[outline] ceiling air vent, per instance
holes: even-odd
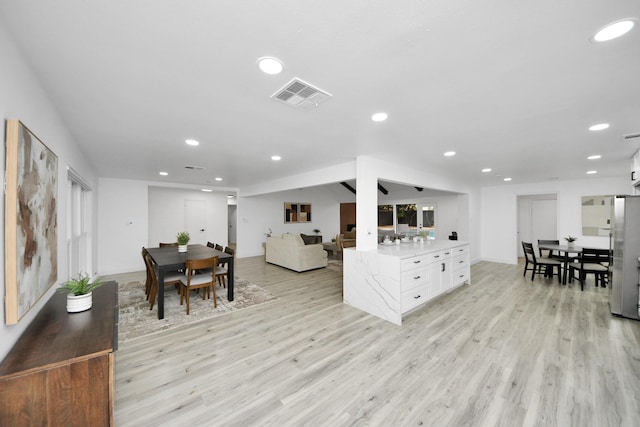
[[[314,109],[320,104],[330,99],[332,95],[297,78],[295,78],[273,94],[271,98],[303,111],[308,111]]]
[[[631,134],[623,135],[623,139],[626,141],[640,141],[640,133],[635,133]]]

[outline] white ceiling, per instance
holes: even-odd
[[[596,30],[608,23],[626,17],[640,17],[639,0],[600,1],[558,0],[494,1],[361,0],[181,1],[0,0],[0,15],[99,176],[240,187],[353,160],[357,154],[369,155],[487,185],[507,185],[556,179],[591,179],[586,170],[597,169],[597,177],[627,175],[638,142],[624,142],[621,135],[640,132],[640,27],[620,39],[598,44],[589,41]],[[269,97],[295,76],[334,95],[313,111],[302,112],[273,100]],[[259,71],[255,60],[262,56],[278,56],[286,66],[283,73],[273,77]],[[588,126],[602,121],[612,124],[608,131],[588,132]],[[390,118],[384,123],[371,122],[370,115],[385,110]],[[202,145],[194,149],[183,144],[186,138],[198,139]],[[205,171],[187,171],[185,165],[204,166]],[[273,153],[284,157],[278,164],[269,159]],[[602,154],[602,160],[587,161],[590,154]],[[442,157],[448,149],[459,153],[453,158]],[[161,169],[171,173],[164,179],[157,175]],[[489,175],[480,172],[485,166],[494,169]],[[26,123],[37,133],[38,123]],[[512,176],[511,184],[501,179]]]

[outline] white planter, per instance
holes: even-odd
[[[178,252],[187,252],[187,245],[178,245]]]
[[[69,294],[67,296],[67,312],[72,313],[86,311],[92,307],[92,292],[87,293],[89,294],[75,296],[77,295]]]

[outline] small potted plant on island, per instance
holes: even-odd
[[[188,232],[183,232],[182,232],[177,233],[178,252],[187,252],[187,245],[190,239],[190,236]]]
[[[72,279],[68,281],[57,290],[61,292],[67,292],[67,311],[70,313],[80,312],[88,310],[92,307],[92,291],[103,285],[103,281],[100,277],[96,277],[92,282],[89,275],[84,275],[80,273],[77,279]]]
[[[568,236],[564,238],[567,242],[569,247],[573,247],[574,245],[574,243],[577,239],[578,238],[573,236],[569,235]]]

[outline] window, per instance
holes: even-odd
[[[69,277],[76,277],[80,274],[84,274],[93,275],[92,271],[91,218],[91,205],[92,193],[90,188],[86,182],[72,169],[68,167],[68,179],[67,183],[68,193],[67,238],[68,262],[68,273]]]

